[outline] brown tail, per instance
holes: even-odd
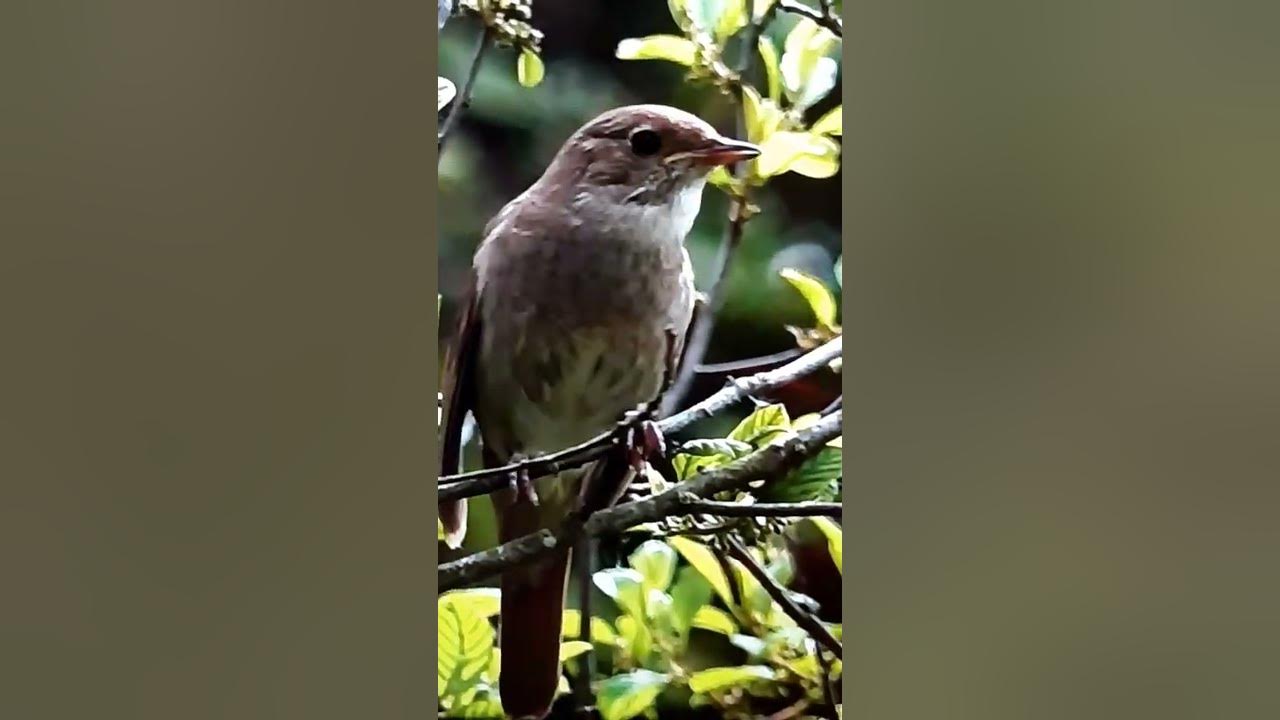
[[[507,574],[502,580],[500,641],[501,653],[499,688],[502,705],[509,718],[540,720],[546,717],[554,700],[561,672],[559,657],[562,620],[571,551],[566,549],[538,562],[538,566]]]

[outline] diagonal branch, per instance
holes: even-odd
[[[838,37],[842,37],[842,21],[834,11],[829,0],[822,0],[822,10],[817,10],[796,0],[776,0],[776,6],[778,10],[807,18],[830,31]]]
[[[736,537],[730,535],[725,537],[729,555],[743,564],[746,568],[790,617],[813,638],[829,650],[838,658],[842,657],[842,648],[840,643],[820,621],[810,613],[802,609],[789,594],[787,590],[777,583],[760,565]]]
[[[560,547],[570,546],[582,535],[614,535],[641,524],[677,514],[688,496],[707,497],[721,492],[742,488],[754,481],[780,477],[819,452],[829,442],[840,436],[842,429],[842,412],[838,411],[799,431],[788,441],[766,447],[728,464],[707,470],[659,494],[597,512],[586,519],[571,517],[556,531],[546,529],[440,566],[437,571],[440,591],[450,590],[500,572],[504,569],[530,560]]]
[[[624,430],[635,424],[636,418],[622,422],[619,427],[570,448],[548,455],[501,467],[439,477],[438,503],[486,494],[508,486],[510,478],[517,472],[527,473],[531,480],[585,464],[602,457],[609,452]],[[842,354],[842,338],[835,338],[826,344],[779,368],[730,382],[718,392],[678,414],[657,422],[658,429],[665,435],[674,434],[700,421],[714,416],[753,395],[780,387],[820,370]]]
[[[705,500],[694,498],[687,498],[681,503],[679,514],[702,514],[723,517],[814,517],[821,516],[838,518],[842,517],[842,504],[835,502],[760,503],[751,504]]]
[[[454,128],[464,109],[469,105],[481,64],[492,37],[492,31],[486,27],[481,30],[474,54],[466,80],[459,93],[453,100],[453,105],[438,133],[438,152],[441,156],[447,137]]]

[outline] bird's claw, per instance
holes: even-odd
[[[527,469],[523,467],[519,467],[508,475],[508,486],[518,497],[526,500],[536,507],[539,504],[536,489],[530,477]]]

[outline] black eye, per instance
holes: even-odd
[[[643,156],[650,156],[655,154],[660,150],[661,144],[661,139],[658,133],[652,130],[646,129],[641,129],[633,133],[630,137],[630,145],[632,150],[636,155]]]

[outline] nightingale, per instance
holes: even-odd
[[[709,171],[759,155],[757,146],[722,136],[710,124],[687,112],[660,105],[632,105],[608,111],[585,124],[564,143],[540,179],[500,210],[486,226],[475,254],[457,332],[446,358],[442,475],[459,472],[462,426],[469,412],[475,420],[485,467],[497,467],[567,448],[608,431],[629,412],[653,400],[680,353],[693,311],[695,294],[691,264],[683,243],[696,218]],[[501,578],[499,695],[508,717],[542,719],[549,713],[560,677],[559,650],[570,550],[562,549],[505,572]],[[564,522],[568,515],[615,503],[636,469],[628,465],[622,478],[602,476],[607,460],[529,482],[527,477],[492,496],[502,543]],[[465,532],[466,500],[440,505],[448,545],[458,547]]]

